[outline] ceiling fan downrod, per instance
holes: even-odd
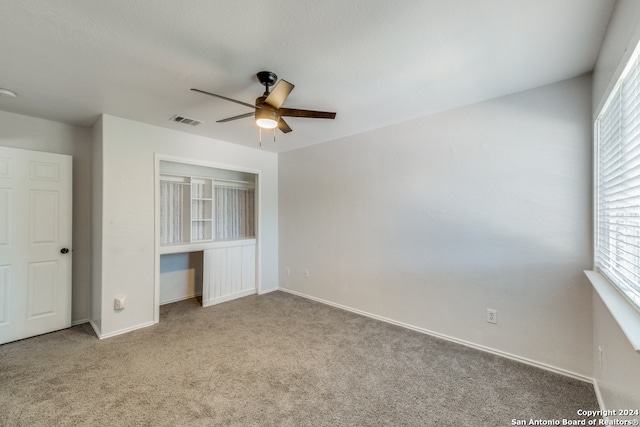
[[[259,71],[256,75],[260,83],[265,86],[265,91],[264,96],[268,96],[270,92],[269,88],[275,84],[277,80],[277,76],[275,73],[268,71]]]

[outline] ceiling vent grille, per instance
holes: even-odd
[[[204,122],[202,122],[202,121],[187,117],[179,115],[174,115],[170,120],[174,122],[176,122],[190,125],[192,126],[196,126]]]

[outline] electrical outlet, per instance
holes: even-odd
[[[285,272],[286,272],[286,276],[290,276],[290,268],[288,267],[286,267]]]
[[[309,271],[310,270],[306,269],[304,271],[304,276],[305,278],[309,278]]]
[[[599,356],[599,364],[601,370],[603,367],[603,351],[601,346],[598,346]]]
[[[487,317],[486,321],[489,323],[497,324],[497,310],[491,309],[487,309]]]

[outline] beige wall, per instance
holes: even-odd
[[[591,288],[582,271],[591,266],[591,77],[587,76],[283,154],[279,158],[280,285],[296,292],[466,342],[584,378],[592,376]],[[498,325],[486,323],[486,308],[498,310]]]

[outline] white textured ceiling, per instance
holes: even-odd
[[[0,87],[18,92],[16,100],[0,96],[0,109],[81,126],[92,126],[100,112],[257,148],[258,129],[250,118],[219,124],[214,121],[251,111],[246,107],[190,91],[195,87],[250,103],[263,93],[254,73],[266,69],[297,85],[283,106],[338,112],[336,120],[287,118],[294,131],[286,135],[278,132],[276,144],[270,131],[265,133],[263,150],[282,152],[570,78],[592,70],[615,0],[232,0],[0,0]],[[168,121],[175,113],[205,121],[197,128]]]

